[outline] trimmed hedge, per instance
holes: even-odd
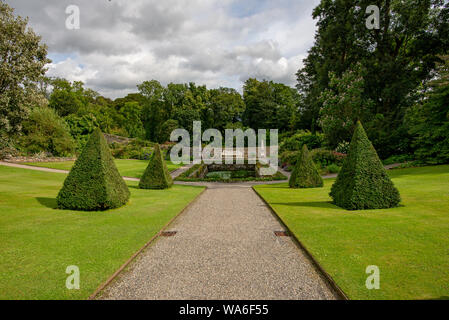
[[[156,144],[148,165],[143,175],[140,180],[139,187],[141,189],[165,189],[169,188],[173,185],[173,181],[165,163],[163,159],[159,144]]]
[[[59,208],[64,209],[87,211],[97,211],[117,208],[127,203],[130,197],[130,193],[126,184],[117,169],[106,141],[103,135],[99,129],[95,129],[91,135],[79,158],[76,161],[72,169],[64,182],[64,184],[57,197],[57,203]]]
[[[323,186],[323,181],[316,167],[308,150],[307,145],[303,145],[302,151],[300,153],[293,170],[291,176],[289,180],[289,184],[290,188],[314,188]]]
[[[338,176],[336,181],[332,187],[330,195],[337,206],[350,210],[381,209],[395,207],[400,203],[400,194],[393,184],[381,162],[374,148],[360,122],[358,122],[351,142],[348,155]]]

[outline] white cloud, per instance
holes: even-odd
[[[137,91],[136,85],[146,80],[156,79],[165,84],[171,82],[182,83],[191,81],[212,87],[227,86],[241,90],[242,82],[251,77],[276,81],[291,85],[295,85],[295,74],[313,41],[315,26],[310,14],[320,0],[280,0],[275,2],[266,0],[248,0],[244,2],[235,0],[168,0],[164,1],[88,0],[9,0],[9,4],[22,16],[29,16],[31,25],[48,45],[50,55],[57,58],[49,67],[48,75],[83,81],[89,87],[113,98]],[[81,13],[81,30],[67,30],[65,26],[65,8],[70,4],[79,5]]]

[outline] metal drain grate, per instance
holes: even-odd
[[[163,231],[162,233],[161,231],[161,236],[164,237],[174,237],[172,236],[176,235],[177,231]]]
[[[289,237],[289,235],[287,231],[274,231],[275,236],[280,237]]]

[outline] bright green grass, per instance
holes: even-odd
[[[120,173],[123,176],[135,178],[140,178],[148,165],[148,160],[136,160],[116,159],[115,162]],[[70,170],[75,162],[73,161],[66,161],[64,162],[41,162],[23,163],[25,164],[39,167],[43,167],[55,169],[66,170]],[[180,165],[176,165],[167,160],[166,164],[169,171],[172,172],[182,166]]]
[[[421,168],[394,170],[389,172],[402,197],[402,206],[394,209],[361,211],[352,212],[343,210],[331,204],[328,194],[334,180],[326,180],[324,188],[314,189],[289,189],[287,184],[256,186],[255,188],[271,205],[296,236],[310,251],[348,296],[353,299],[448,299],[449,293],[449,166],[437,166]],[[380,290],[367,290],[365,286],[366,275],[365,270],[368,265],[377,265],[380,269]]]
[[[130,182],[131,200],[127,205],[119,209],[103,212],[85,212],[65,211],[53,209],[56,205],[55,199],[66,175],[58,173],[50,173],[0,166],[0,299],[85,299],[129,258],[202,191],[201,187],[176,186],[167,190],[141,190],[136,188],[137,183]],[[67,290],[65,284],[67,275],[65,271],[68,265],[75,265],[80,268],[81,280],[81,290]]]

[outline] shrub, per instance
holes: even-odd
[[[340,167],[335,164],[330,164],[332,165],[327,166],[327,171],[332,174],[338,173],[341,169]]]
[[[310,151],[313,161],[321,168],[325,168],[331,165],[334,165],[340,167],[342,166],[345,158],[346,158],[346,154],[344,154],[333,151],[322,149],[316,149],[311,151]],[[281,161],[282,165],[293,166],[295,165],[300,153],[299,151],[284,151],[280,156]]]
[[[65,122],[53,109],[46,107],[37,107],[32,110],[28,119],[23,124],[23,128],[24,136],[22,136],[19,142],[25,152],[33,154],[41,152],[48,152],[55,156],[67,156],[71,154],[75,151],[75,143]]]
[[[307,145],[303,145],[302,151],[301,151],[297,160],[289,181],[289,186],[292,188],[308,188],[323,187],[323,181],[310,155],[308,150]]]
[[[130,159],[145,160],[149,160],[153,150],[152,146],[154,145],[153,143],[145,140],[139,139],[133,139],[126,143],[111,143],[111,150],[114,157],[120,159]]]
[[[130,193],[126,184],[118,172],[104,136],[99,129],[95,129],[82,152],[80,156],[76,161],[57,197],[58,208],[65,209],[88,211],[96,211],[117,208],[125,204],[129,199]]]
[[[349,147],[350,143],[346,141],[343,141],[338,144],[335,150],[338,153],[347,154],[349,150]]]
[[[298,151],[302,149],[303,145],[307,145],[310,149],[321,148],[324,140],[324,136],[320,133],[314,134],[308,131],[299,131],[299,132],[289,137],[284,139],[280,144],[280,152],[291,151]]]
[[[336,181],[332,187],[330,195],[333,199],[336,205],[349,210],[378,209],[396,207],[400,201],[400,196],[398,191],[394,186],[380,160],[373,146],[367,136],[360,122],[358,122],[351,142],[347,159],[345,161]]]
[[[166,189],[172,186],[173,182],[166,165],[163,159],[160,147],[157,143],[154,150],[154,151],[149,161],[148,167],[146,169],[141,179],[139,184],[139,188],[144,189]]]
[[[347,156],[344,154],[333,151],[322,149],[316,149],[310,152],[315,163],[316,163],[322,168],[326,167],[330,165],[334,164],[341,167],[343,164],[344,160]]]

